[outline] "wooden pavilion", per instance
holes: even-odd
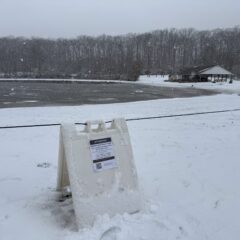
[[[225,81],[229,80],[231,81],[234,75],[234,74],[222,67],[218,65],[214,65],[216,66],[197,66],[189,68],[185,68],[178,73],[180,74],[172,75],[170,80],[182,82],[204,82],[211,81],[215,82],[220,81]]]

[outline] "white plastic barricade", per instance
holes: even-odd
[[[115,119],[108,129],[103,121],[87,122],[85,129],[82,131],[77,130],[76,125],[72,124],[62,124],[61,128],[60,139],[58,177],[58,182],[57,189],[60,191],[70,185],[72,193],[74,208],[78,226],[80,228],[85,226],[92,225],[97,215],[106,214],[112,216],[117,213],[122,213],[126,212],[131,213],[138,212],[141,208],[141,199],[138,187],[138,182],[127,125],[124,119]],[[94,124],[98,128],[93,128]]]

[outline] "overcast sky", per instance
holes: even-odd
[[[61,37],[74,37],[85,34],[90,35],[112,34],[110,35],[123,34],[131,32],[137,33],[172,27],[179,28],[183,28],[192,27],[198,29],[207,29],[232,27],[240,24],[240,0],[0,0],[0,36],[24,36],[29,37],[33,36],[54,38]]]

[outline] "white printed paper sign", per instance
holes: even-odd
[[[106,138],[98,139],[94,140],[90,140],[90,146],[91,156],[93,163],[93,167],[94,171],[99,172],[104,170],[111,169],[117,167],[117,163],[114,154],[112,140],[110,137]]]

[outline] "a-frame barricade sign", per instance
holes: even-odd
[[[66,187],[70,186],[72,194],[74,210],[79,228],[93,224],[95,219],[99,215],[106,214],[112,216],[118,213],[133,213],[141,210],[141,198],[138,185],[138,180],[127,125],[124,119],[115,119],[108,128],[103,121],[87,122],[84,130],[78,130],[76,124],[62,124],[60,132],[59,157],[57,190],[61,191]],[[92,127],[97,125],[97,129]]]

